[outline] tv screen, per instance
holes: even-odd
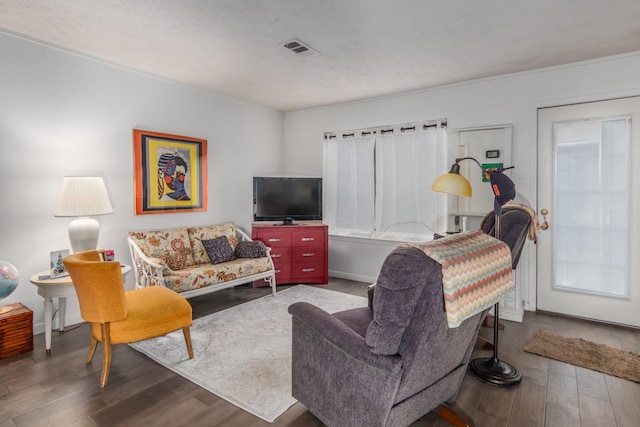
[[[322,220],[322,179],[305,177],[253,177],[254,221],[282,221],[289,224],[292,220]]]

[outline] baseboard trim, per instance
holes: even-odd
[[[85,322],[79,315],[74,315],[72,316],[65,316],[65,330],[69,330],[69,329],[74,327],[78,324]],[[45,326],[44,322],[40,323],[33,324],[33,332],[34,336],[40,334],[44,334]],[[56,319],[54,319],[52,327],[53,331],[57,333],[58,323]]]
[[[334,277],[342,279],[351,280],[368,283],[374,283],[377,279],[377,277],[373,277],[338,271],[329,270],[328,274],[330,277]]]
[[[522,323],[523,319],[523,314],[525,313],[521,310],[517,310],[506,308],[500,307],[499,314],[500,319],[512,321],[520,323]]]

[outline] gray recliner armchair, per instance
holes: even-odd
[[[292,395],[326,425],[343,427],[406,426],[435,409],[439,415],[460,425],[474,425],[465,415],[457,416],[447,404],[455,400],[461,385],[485,311],[469,318],[456,328],[449,328],[444,310],[441,266],[419,249],[408,245],[395,248],[384,262],[376,284],[369,290],[369,306],[331,314],[305,302],[293,303],[289,308],[293,321],[292,350]]]

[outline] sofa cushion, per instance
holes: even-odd
[[[211,264],[217,264],[235,259],[234,252],[226,236],[222,236],[212,239],[206,239],[201,241],[210,260]]]
[[[220,225],[205,226],[189,227],[188,231],[192,254],[193,259],[195,264],[199,264],[210,263],[210,259],[202,243],[202,240],[207,240],[216,238],[222,236],[226,236],[233,251],[238,243],[235,226],[233,223],[218,224]]]
[[[171,268],[170,268],[164,260],[160,258],[150,257],[149,259],[153,262],[161,265],[162,267],[162,273],[165,274],[171,274],[172,272]]]
[[[272,269],[269,258],[265,257],[261,258],[254,258],[236,259],[232,261],[216,264],[206,263],[192,266],[180,271],[174,271],[172,274],[164,276],[164,282],[165,286],[177,292],[189,291],[206,287],[214,287],[218,284],[243,277],[268,271]]]
[[[167,230],[130,232],[129,235],[135,241],[146,256],[153,258],[159,258],[172,270],[180,270],[186,267],[194,265],[189,236],[187,228],[176,228]]]
[[[242,241],[237,243],[234,253],[236,258],[258,258],[267,256],[267,251],[266,247],[264,243],[260,241]]]

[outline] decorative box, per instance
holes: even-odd
[[[33,350],[33,312],[23,305],[19,303],[11,304],[13,309],[6,313],[0,314],[0,359],[11,357],[26,352]]]

